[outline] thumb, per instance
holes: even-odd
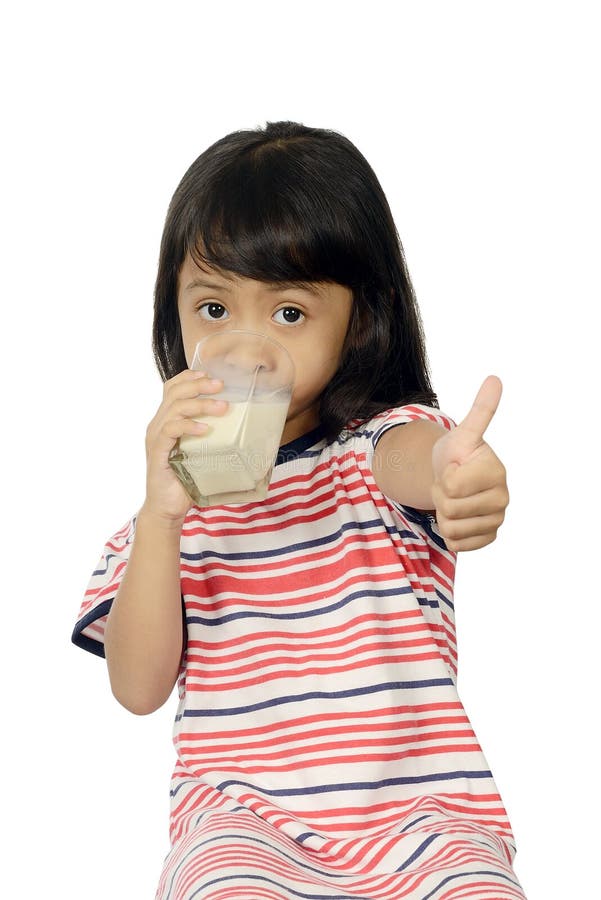
[[[483,382],[468,414],[458,426],[456,430],[460,430],[463,438],[475,448],[483,442],[483,436],[498,407],[502,392],[502,384],[498,376],[490,375]]]

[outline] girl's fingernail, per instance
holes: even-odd
[[[216,386],[221,384],[222,383],[221,379],[211,379],[210,382],[210,384]]]
[[[194,375],[194,379],[206,377],[206,373],[201,371],[195,371]]]

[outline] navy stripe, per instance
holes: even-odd
[[[483,870],[481,871],[459,873],[451,875],[445,878],[428,894],[424,896],[421,900],[428,900],[441,890],[446,885],[451,881],[460,878],[480,876],[491,876],[496,879],[502,879],[510,883],[521,891],[521,887],[517,881],[511,878],[504,873],[497,871]],[[469,882],[466,882],[466,887],[469,887]]]
[[[423,815],[414,820],[410,821],[409,824],[400,829],[398,833],[402,834],[414,828],[418,823],[431,818],[432,814],[428,812],[428,814]]]
[[[257,788],[254,784],[232,779],[220,783],[217,787],[221,792],[231,786],[238,786],[252,789],[259,795],[264,795],[276,797],[301,796],[328,793],[362,790],[374,790],[393,786],[413,784],[422,784],[440,781],[463,779],[492,778],[492,774],[489,770],[477,771],[461,771],[445,772],[447,773],[431,773],[426,775],[398,777],[371,782],[356,782],[340,784],[327,784],[316,786],[306,786],[302,788],[296,788],[269,790],[265,787]],[[333,759],[333,764],[337,760]]]
[[[100,575],[105,575],[107,572],[109,567],[109,563],[112,558],[121,559],[121,555],[114,553],[108,553],[104,558],[106,565],[104,569],[99,568],[93,571],[92,577]]]
[[[397,872],[401,872],[418,859],[432,843],[441,836],[437,834],[433,834],[426,838],[423,842],[405,861],[403,864],[396,869]]]
[[[345,532],[353,530],[362,531],[377,530],[380,535],[383,531],[390,535],[398,535],[402,538],[406,538],[412,541],[420,541],[420,537],[411,531],[393,526],[385,526],[381,519],[378,518],[363,522],[354,521],[343,523],[339,529],[324,536],[310,540],[289,544],[263,551],[251,551],[246,548],[243,552],[225,553],[202,550],[197,553],[186,553],[182,551],[180,555],[182,560],[194,561],[219,559],[224,560],[245,560],[269,558],[276,558],[283,555],[297,554],[301,551],[321,547],[334,543],[342,537]]]
[[[384,590],[356,591],[350,594],[333,604],[307,610],[287,613],[277,613],[264,611],[244,610],[214,618],[210,618],[188,614],[186,619],[187,623],[197,623],[208,626],[216,626],[224,623],[241,619],[251,619],[256,618],[278,620],[297,620],[316,617],[344,607],[355,600],[367,597],[380,597],[397,596],[414,593],[409,585],[402,587],[397,587]],[[296,598],[288,598],[287,603],[294,603]],[[302,598],[298,598],[298,602],[302,602]]]
[[[297,836],[295,839],[299,844],[302,844],[309,839],[315,837],[324,837],[319,835],[314,832],[307,831]],[[311,853],[312,852],[310,847],[309,849]]]
[[[437,595],[450,610],[454,613],[454,604],[451,598],[447,597],[439,590],[435,589]]]
[[[439,678],[405,682],[393,682],[333,692],[309,692],[302,694],[276,698],[246,706],[231,708],[197,709],[185,709],[183,713],[176,716],[176,722],[187,717],[210,717],[243,714],[258,710],[291,703],[302,702],[309,699],[337,699],[361,696],[393,690],[410,690],[428,687],[453,686],[453,681],[449,678]]]
[[[239,881],[242,879],[250,881],[259,881],[274,885],[281,890],[285,890],[287,894],[302,898],[305,900],[361,900],[360,896],[355,893],[353,895],[341,894],[318,894],[301,892],[265,876],[246,874],[228,875],[206,882],[190,895],[190,900],[200,894],[201,891],[214,885],[223,885],[224,882],[234,880]],[[246,887],[242,882],[241,887]]]
[[[104,575],[108,570],[108,563],[113,558],[122,559],[123,550],[118,553],[110,552],[103,557],[107,565],[104,569],[97,569],[92,573],[92,577],[99,575]],[[131,520],[130,532],[123,546],[124,548],[132,544],[134,539],[137,519],[137,515],[134,515]]]
[[[221,833],[200,842],[190,849],[190,853],[200,848],[212,843],[224,841],[228,839],[232,839],[261,845],[265,847],[271,852],[275,852],[281,857],[289,861],[299,868],[315,873],[323,879],[324,874],[323,869],[319,869],[311,866],[298,857],[295,857],[283,851],[279,845],[275,842],[270,843],[249,833],[242,832],[238,833]],[[328,873],[329,877],[335,879],[339,879],[348,877],[344,874],[332,873]],[[243,808],[247,814],[249,809]]]

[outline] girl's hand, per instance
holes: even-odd
[[[214,383],[203,373],[187,369],[164,383],[163,400],[156,414],[149,424],[146,435],[147,478],[146,483],[146,496],[143,509],[168,526],[181,527],[193,502],[169,464],[169,456],[178,438],[185,434],[201,436],[209,430],[209,426],[193,420],[197,418],[223,414],[228,406],[227,402],[197,395],[219,392],[223,382]]]
[[[495,540],[498,529],[503,522],[509,499],[505,467],[482,436],[497,409],[502,390],[501,381],[495,376],[489,376],[483,383],[468,415],[457,427],[440,438],[433,446],[432,459],[434,478],[432,493],[439,530],[449,550],[460,551],[479,549]]]

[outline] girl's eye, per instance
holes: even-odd
[[[225,317],[224,313],[228,315],[227,310],[220,304],[212,302],[202,304],[197,310],[200,317],[206,320],[219,320]]]
[[[298,309],[294,307],[287,307],[276,311],[273,316],[274,320],[281,324],[296,324],[304,318],[304,314]],[[275,318],[281,315],[280,319]]]

